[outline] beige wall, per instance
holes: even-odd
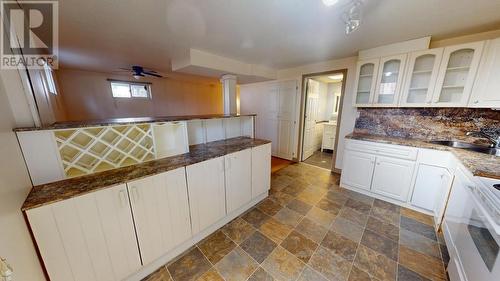
[[[221,85],[217,79],[200,77],[188,75],[169,74],[167,78],[147,78],[140,80],[151,82],[152,99],[118,99],[112,97],[111,90],[108,79],[128,80],[133,81],[134,79],[127,75],[120,75],[105,73],[66,69],[61,69],[56,72],[58,84],[64,99],[68,120],[82,120],[127,117],[182,115],[205,114],[217,114],[223,112],[222,103]]]
[[[22,124],[26,125],[30,123],[30,113],[22,103],[12,103],[13,98],[8,99],[6,89],[17,89],[17,94],[22,95],[22,87],[20,79],[3,79],[7,77],[16,77],[16,71],[11,71],[1,70],[0,75],[0,117],[0,228],[0,256],[6,258],[12,266],[14,270],[14,280],[28,280],[32,281],[45,280],[31,239],[23,217],[20,208],[31,188],[31,184],[19,146],[15,135],[11,130],[19,125],[16,120],[23,120]]]

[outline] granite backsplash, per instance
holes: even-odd
[[[359,116],[356,121],[354,132],[357,133],[427,140],[436,139],[447,139],[462,140],[470,142],[485,143],[484,139],[474,137],[466,136],[466,133],[470,131],[477,131],[483,128],[492,128],[500,130],[500,111],[488,109],[454,108],[358,108]]]

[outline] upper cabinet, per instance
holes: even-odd
[[[437,82],[433,98],[433,105],[439,107],[463,107],[467,105],[472,89],[481,57],[484,41],[452,46],[444,48],[443,58],[437,78]]]
[[[393,106],[397,105],[401,88],[407,55],[403,53],[403,55],[392,56],[383,58],[380,61],[374,98],[373,103],[378,106]]]
[[[475,107],[500,108],[500,81],[499,77],[500,71],[500,37],[498,39],[487,41],[485,47],[482,59],[480,64],[477,78],[473,88],[473,92],[469,102],[469,107]]]
[[[416,51],[396,55],[358,61],[356,76],[353,105],[357,107],[465,107],[500,108],[500,80],[496,78],[500,72],[500,38],[492,40],[475,42],[439,48]]]
[[[374,59],[372,60],[358,61],[357,72],[356,77],[357,77],[355,94],[356,92],[356,97],[354,101],[355,106],[370,106],[373,100],[375,92],[375,86],[377,77],[377,73],[379,65],[379,59]]]
[[[402,93],[400,105],[409,107],[416,106],[428,106],[432,102],[432,98],[442,57],[443,52],[442,48],[413,52],[409,56],[407,74]]]

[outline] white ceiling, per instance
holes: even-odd
[[[60,28],[60,61],[62,67],[106,71],[136,64],[162,71],[170,71],[170,59],[186,53],[189,47],[249,63],[281,69],[319,61],[355,55],[359,50],[429,35],[439,39],[470,33],[500,28],[500,0],[365,0],[362,26],[349,36],[345,35],[341,15],[343,7],[351,0],[341,0],[333,7],[325,7],[320,0],[105,0],[59,0]]]

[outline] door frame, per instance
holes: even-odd
[[[307,94],[307,79],[318,76],[338,74],[343,74],[343,78],[342,82],[338,116],[337,118],[336,135],[334,147],[334,152],[332,158],[332,163],[331,172],[340,174],[341,170],[335,168],[335,164],[337,157],[337,149],[338,147],[340,127],[344,102],[346,82],[347,82],[348,69],[344,68],[346,69],[333,70],[321,72],[305,74],[302,75],[301,88],[300,107],[299,130],[299,141],[297,145],[298,154],[297,158],[298,162],[302,162],[303,149],[304,142],[305,122],[305,114]]]

